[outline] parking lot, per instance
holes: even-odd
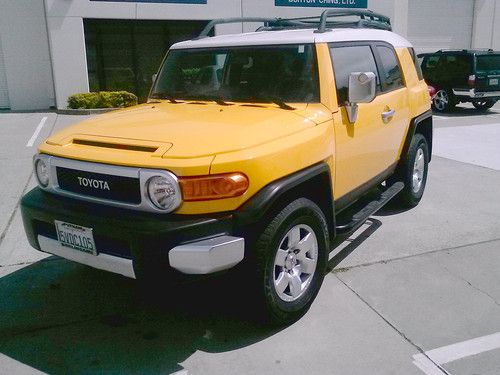
[[[411,211],[399,212],[389,206],[374,217],[332,254],[330,269],[317,300],[304,318],[289,327],[275,330],[260,326],[244,314],[244,296],[224,278],[174,288],[166,287],[158,305],[143,304],[137,295],[137,287],[134,281],[42,254],[30,248],[23,232],[18,203],[22,194],[36,185],[31,163],[38,143],[52,133],[85,117],[46,113],[0,114],[0,373],[15,374],[214,374],[409,374],[492,375],[500,372],[500,110],[498,105],[485,114],[464,106],[452,114],[435,116],[435,142],[427,189],[421,205]]]

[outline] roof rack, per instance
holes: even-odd
[[[278,18],[271,18],[249,17],[218,19],[209,22],[196,39],[201,39],[209,37],[212,30],[216,25],[222,24],[241,23],[245,22],[264,23],[264,25],[256,30],[261,31],[272,31],[292,29],[316,29],[316,33],[324,33],[335,28],[369,28],[386,30],[391,31],[392,29],[390,18],[369,10],[338,10],[325,10],[320,16],[293,18],[288,19]],[[358,21],[331,21],[335,18],[342,18],[344,17],[359,17]]]
[[[319,27],[317,31],[319,34],[328,31],[328,27],[349,27],[354,24],[351,22],[337,22],[328,24],[328,18],[334,18],[347,17],[351,16],[360,17],[359,21],[354,23],[359,28],[372,28],[392,31],[391,21],[389,17],[379,14],[369,10],[326,10],[322,13]]]

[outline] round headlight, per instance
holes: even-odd
[[[42,159],[38,159],[35,164],[36,175],[39,183],[42,187],[47,187],[49,183],[50,174],[49,172],[49,168],[46,161]]]
[[[161,210],[172,211],[180,205],[181,201],[181,196],[177,181],[173,177],[165,176],[154,176],[147,181],[147,189],[149,198],[154,205]]]

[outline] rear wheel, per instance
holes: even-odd
[[[436,111],[441,112],[447,112],[453,109],[456,103],[455,103],[454,99],[451,94],[447,91],[443,89],[440,89],[436,94],[433,99],[433,107]]]
[[[477,101],[472,103],[475,108],[479,110],[487,110],[493,107],[496,103],[496,101],[492,100],[485,100],[481,101]]]
[[[291,203],[272,219],[258,239],[255,247],[259,305],[266,321],[275,324],[287,324],[296,320],[305,314],[316,297],[324,278],[328,254],[328,232],[326,220],[320,208],[310,200],[302,198]]]
[[[429,148],[425,137],[421,134],[416,133],[413,138],[408,152],[397,172],[391,179],[404,182],[405,187],[396,198],[397,202],[401,207],[410,208],[417,206],[422,198],[425,190],[428,172],[429,152]]]

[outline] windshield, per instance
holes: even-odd
[[[482,56],[477,56],[477,60],[476,67],[477,72],[491,73],[495,72],[496,73],[500,73],[500,55],[486,55]]]
[[[220,100],[240,102],[267,102],[278,101],[299,103],[304,102],[319,102],[318,76],[316,60],[313,45],[285,45],[287,46],[245,47],[234,47],[211,49],[197,49],[173,50],[169,52],[160,72],[151,94],[151,98],[159,98],[185,100]]]

